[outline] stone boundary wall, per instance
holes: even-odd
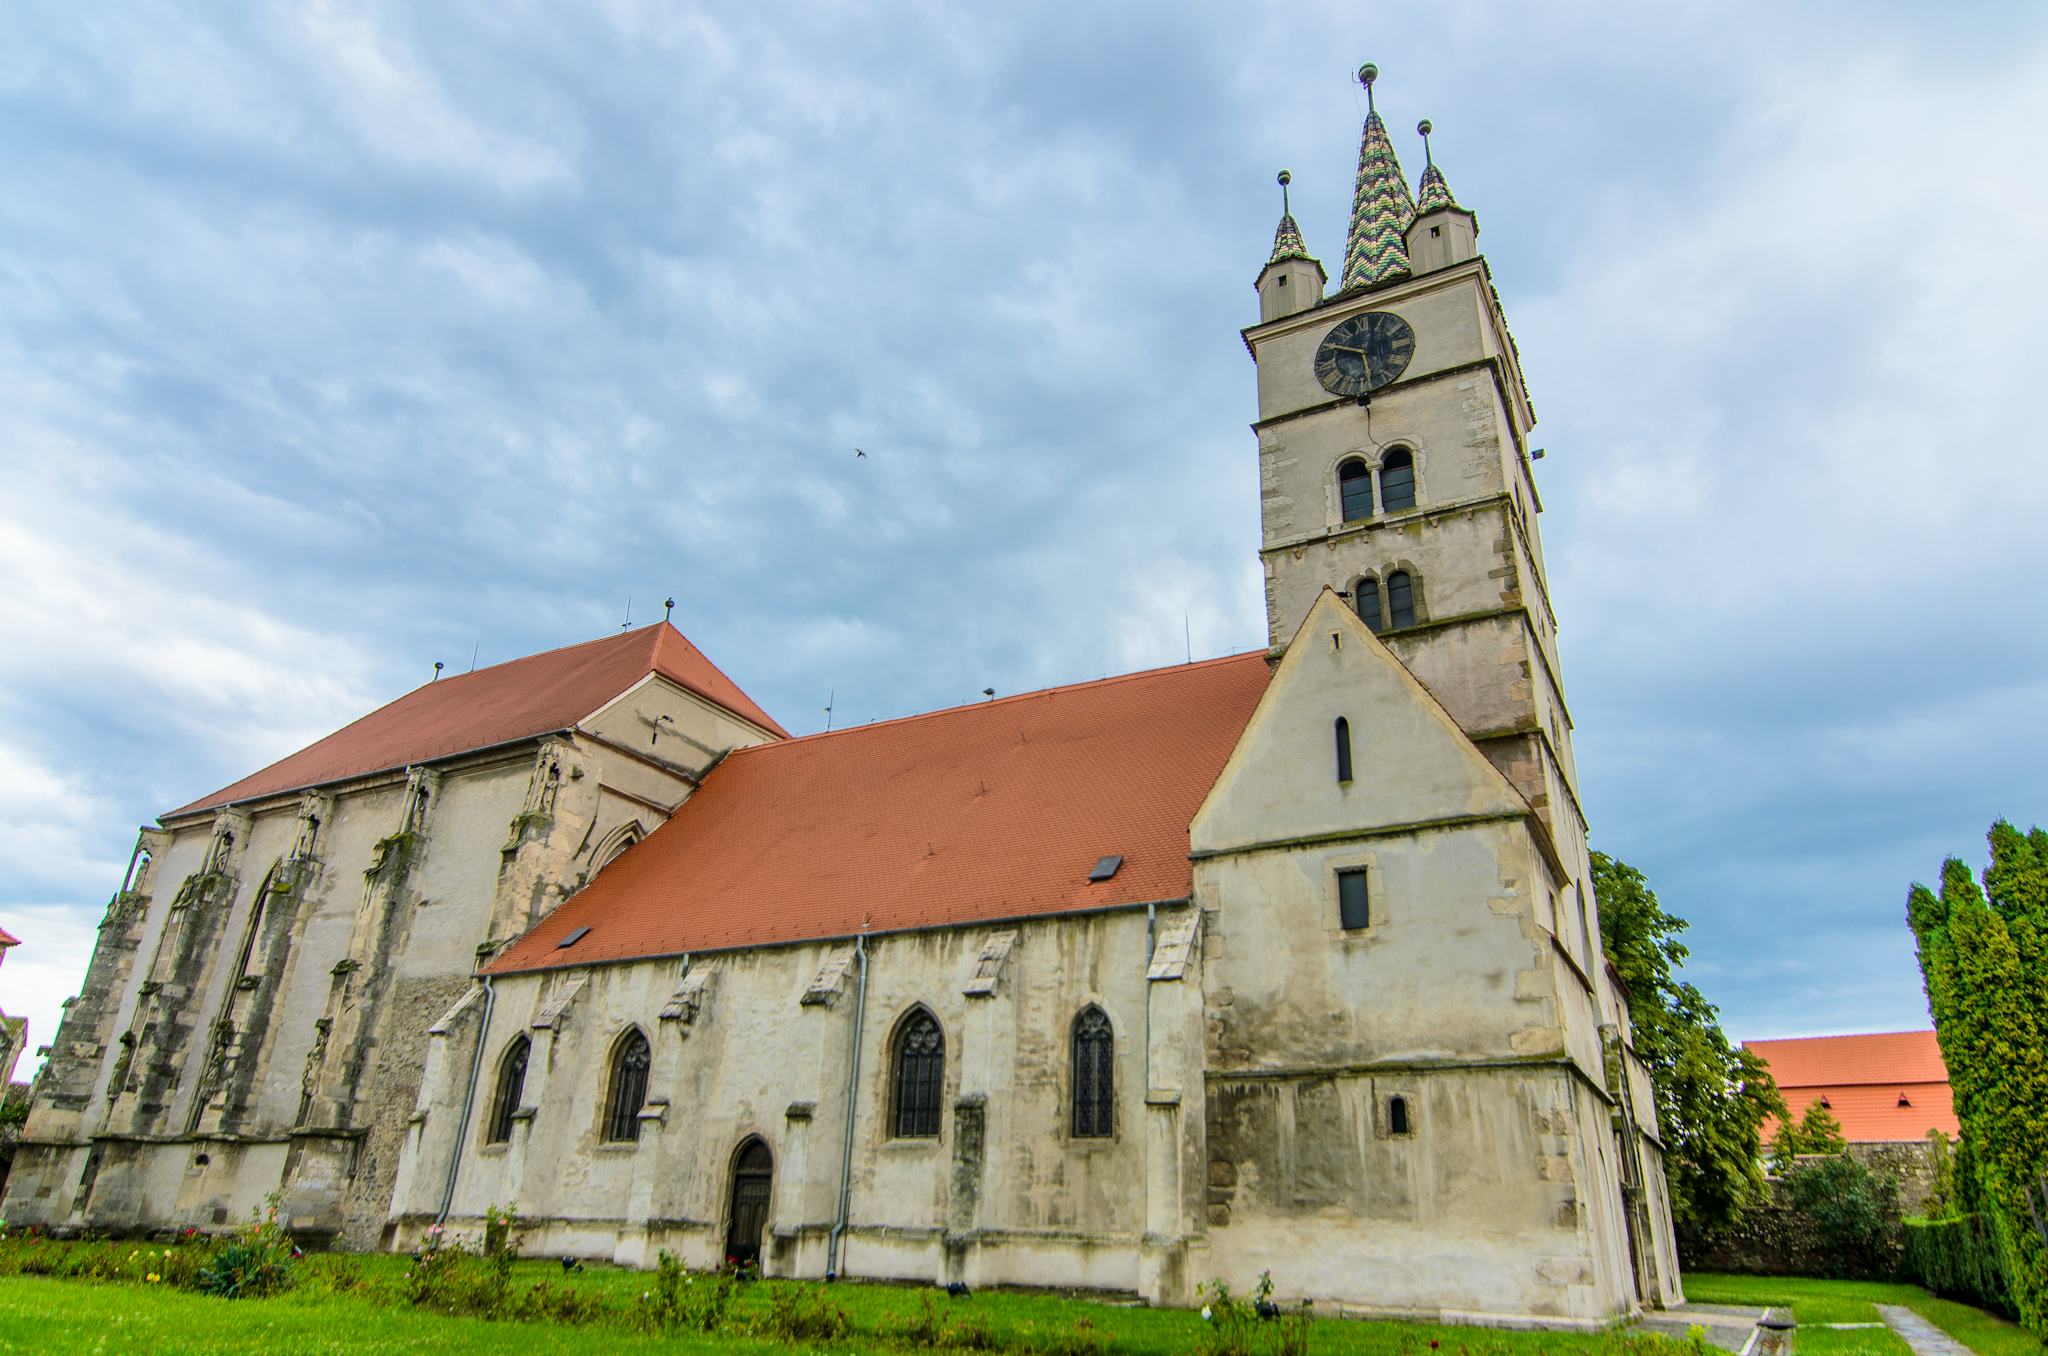
[[[1703,1237],[1681,1238],[1681,1258],[1685,1270],[1704,1270],[1763,1275],[1826,1276],[1843,1274],[1842,1258],[1819,1237],[1812,1221],[1793,1206],[1783,1178],[1769,1177],[1770,1202],[1751,1207],[1734,1227]],[[1874,1172],[1889,1173],[1899,1179],[1902,1210],[1907,1215],[1917,1214],[1924,1206],[1934,1175],[1924,1140],[1851,1144],[1848,1152]]]

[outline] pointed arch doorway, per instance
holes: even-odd
[[[735,1154],[733,1161],[726,1256],[739,1263],[759,1263],[763,1235],[768,1217],[773,1171],[772,1153],[762,1139],[750,1136]]]

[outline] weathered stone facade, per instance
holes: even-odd
[[[1599,941],[1527,440],[1534,416],[1469,215],[1441,192],[1372,284],[1328,298],[1295,228],[1259,279],[1262,322],[1244,333],[1255,362],[1270,652],[1224,661],[1255,677],[1229,736],[1155,845],[1178,873],[1172,893],[1095,908],[1034,906],[1000,864],[1035,852],[997,829],[966,840],[991,863],[912,923],[876,929],[863,920],[748,944],[631,945],[676,908],[683,881],[651,881],[598,955],[568,923],[683,837],[737,776],[811,741],[723,756],[775,733],[653,678],[566,729],[166,819],[109,912],[85,991],[66,1018],[6,1200],[8,1218],[108,1228],[220,1222],[281,1189],[296,1228],[352,1246],[409,1246],[434,1222],[478,1229],[491,1205],[519,1207],[533,1250],[646,1264],[664,1247],[701,1266],[758,1249],[769,1273],[1095,1287],[1183,1304],[1211,1277],[1243,1285],[1270,1269],[1281,1293],[1342,1311],[1593,1324],[1681,1297],[1653,1098]],[[878,779],[779,821],[770,850],[804,858],[819,823],[863,826],[914,873],[941,854],[917,832],[931,806]],[[1412,355],[1360,399],[1320,385],[1317,355],[1337,325],[1391,314],[1412,334]],[[1012,764],[1024,734],[958,773],[959,800],[979,800]],[[666,820],[665,834],[558,913],[619,846]],[[676,876],[742,868],[714,835]],[[852,898],[858,865],[831,863],[811,883]],[[753,896],[733,907],[794,914],[808,901]],[[904,1121],[905,1087],[930,1100],[929,1123]],[[1030,782],[1037,807],[1064,807],[1065,786]],[[1375,491],[1363,510],[1343,487],[1362,473]],[[945,712],[909,733],[936,741]],[[1399,174],[1384,144],[1369,167]],[[1036,695],[1064,711],[1074,689]]]
[[[659,824],[724,750],[771,736],[677,685],[651,675],[571,729],[341,782],[166,819],[142,834],[131,876],[109,905],[82,992],[69,1005],[36,1088],[35,1104],[6,1187],[8,1218],[96,1230],[223,1224],[280,1191],[299,1232],[361,1248],[383,1239],[407,1120],[417,1100],[430,1024],[471,985],[477,962],[552,908],[609,858]]]

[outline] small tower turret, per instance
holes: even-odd
[[[1272,253],[1256,284],[1261,299],[1260,318],[1262,323],[1309,309],[1321,301],[1328,276],[1320,262],[1308,254],[1297,222],[1292,216],[1288,196],[1291,172],[1283,169],[1276,180],[1283,190],[1283,215],[1276,230]]]
[[[1406,252],[1412,273],[1420,275],[1476,257],[1476,216],[1456,202],[1440,169],[1434,165],[1429,139],[1433,127],[1426,118],[1416,125],[1425,147],[1426,167],[1419,182],[1415,217],[1405,233]]]
[[[1371,63],[1362,66],[1356,79],[1366,90],[1369,113],[1363,125],[1352,212],[1340,287],[1343,293],[1408,276],[1411,271],[1405,244],[1405,232],[1415,216],[1415,206],[1384,124],[1373,103],[1373,85],[1379,73]]]

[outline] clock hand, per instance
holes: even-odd
[[[1342,351],[1351,352],[1366,357],[1371,357],[1370,353],[1366,350],[1359,348],[1348,346],[1331,344],[1327,346],[1336,351]]]

